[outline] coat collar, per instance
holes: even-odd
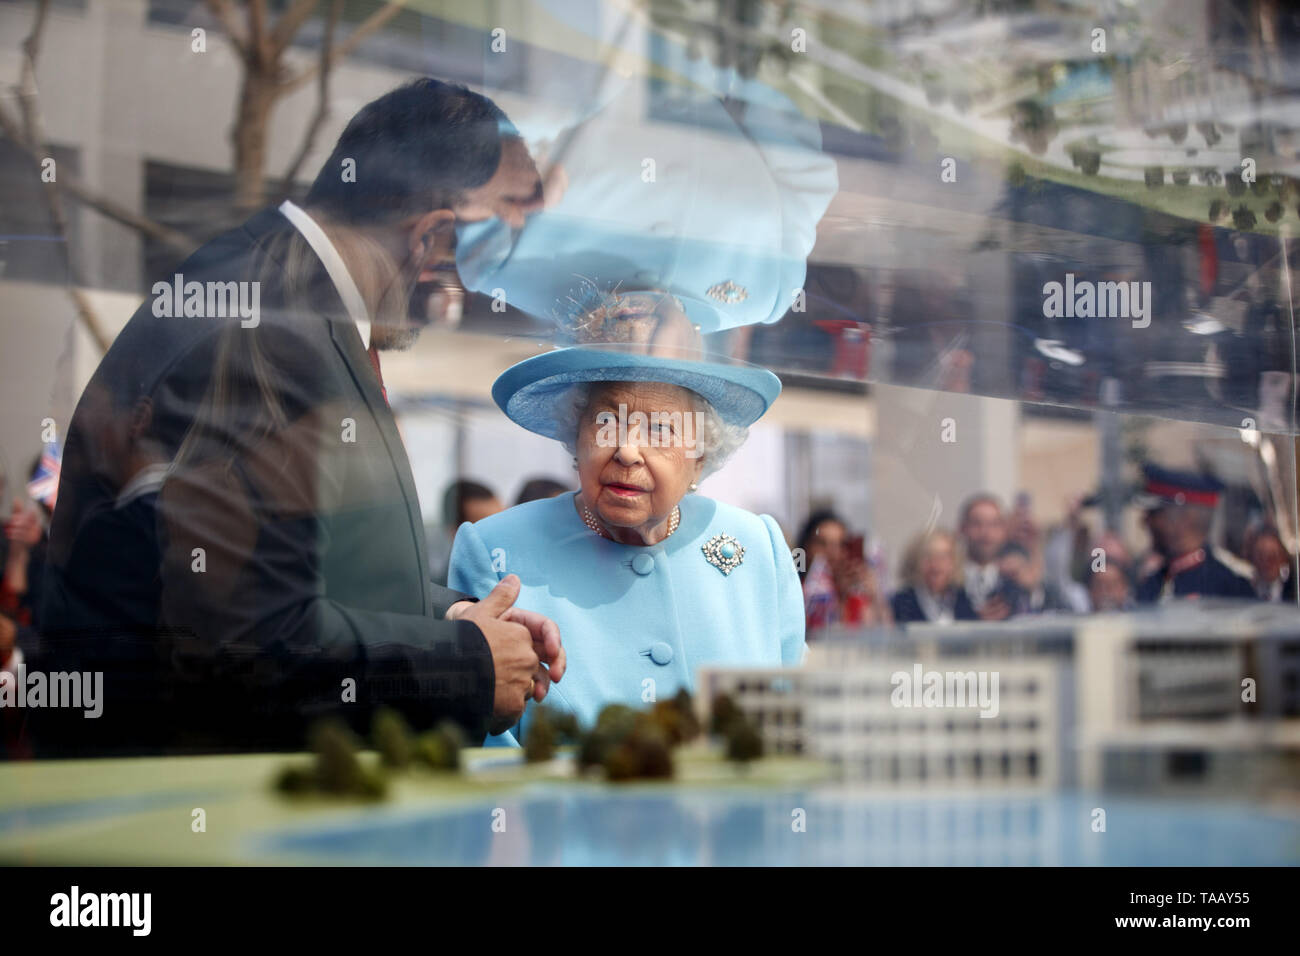
[[[287,198],[279,207],[280,213],[285,216],[306,240],[322,263],[343,303],[353,323],[370,322],[370,316],[360,292],[346,264],[333,243],[318,223],[307,213]]]

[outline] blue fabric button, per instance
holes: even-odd
[[[673,660],[674,654],[673,648],[668,644],[664,642],[656,642],[650,649],[649,653],[653,662],[659,665],[667,665]]]
[[[653,556],[647,553],[642,553],[634,557],[632,561],[632,567],[635,572],[640,575],[648,575],[654,570],[655,562]]]

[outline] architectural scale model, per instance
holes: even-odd
[[[804,665],[796,669],[705,668],[700,674],[696,701],[705,712],[717,695],[728,694],[759,728],[769,753],[806,754],[826,761],[842,779],[874,788],[1043,789],[1066,787],[1143,790],[1228,789],[1241,793],[1296,787],[1295,761],[1300,760],[1300,609],[1271,605],[1167,607],[1155,612],[922,628],[904,632],[841,632],[813,642]]]

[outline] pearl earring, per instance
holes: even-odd
[[[689,486],[689,490],[693,492],[698,490],[698,482],[692,481]]]

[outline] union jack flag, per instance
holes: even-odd
[[[56,503],[61,467],[62,452],[60,443],[56,440],[46,443],[39,461],[31,479],[26,486],[27,493],[33,499],[53,509]]]

